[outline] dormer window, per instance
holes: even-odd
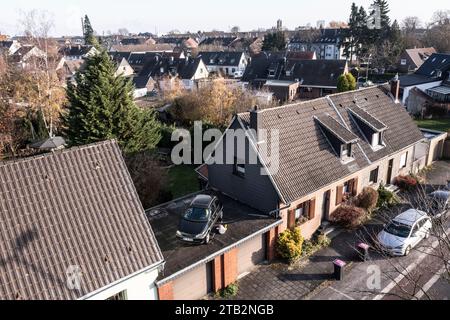
[[[352,144],[342,144],[341,151],[341,159],[345,160],[348,159],[353,158],[352,148]]]
[[[346,128],[346,127],[329,115],[325,114],[314,118],[319,122],[321,130],[338,157],[340,158],[343,163],[348,163],[354,160],[354,146],[359,140],[357,136]]]
[[[355,105],[348,108],[349,111],[352,118],[358,127],[360,131],[375,152],[385,147],[383,136],[384,131],[387,130],[387,126],[366,111]]]
[[[270,71],[269,69],[269,77],[275,77],[275,70],[271,69]]]

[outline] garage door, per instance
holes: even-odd
[[[174,281],[173,286],[174,300],[197,300],[202,298],[206,295],[211,292],[212,288],[212,263],[207,263],[209,264],[204,264],[182,275]]]
[[[242,244],[238,249],[238,275],[251,271],[255,266],[261,263],[266,260],[266,235],[262,235],[254,238]]]

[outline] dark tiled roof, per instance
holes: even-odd
[[[200,42],[200,45],[217,45],[225,47],[231,46],[230,45],[239,38],[235,37],[209,37]]]
[[[289,59],[285,57],[285,53],[263,53],[252,59],[243,76],[242,81],[247,82],[251,82],[256,80],[260,80],[264,81],[269,79],[274,80],[291,81],[298,81],[304,86],[330,87],[337,88],[337,80],[339,76],[346,72],[347,62],[344,60],[313,60]],[[276,70],[275,75],[269,78],[269,69]],[[290,71],[289,75],[285,71]]]
[[[244,53],[242,52],[200,52],[198,57],[201,57],[203,61],[206,65],[212,65],[233,66],[238,66]]]
[[[291,202],[316,191],[370,165],[373,162],[389,156],[423,139],[423,135],[414,123],[409,115],[401,104],[395,104],[388,94],[390,90],[382,86],[355,91],[343,93],[301,103],[260,111],[258,122],[263,129],[279,129],[279,171],[272,178],[285,201]],[[359,138],[358,147],[354,148],[355,161],[344,165],[337,156],[321,130],[320,123],[314,118],[325,116],[331,117],[350,131]],[[373,150],[351,118],[348,108],[355,104],[387,126],[384,136],[385,148],[377,151]],[[249,112],[238,115],[245,127],[249,126],[250,119]],[[269,138],[268,150],[271,150]]]
[[[0,300],[10,299],[55,300],[80,298],[132,274],[162,261],[162,256],[150,225],[147,220],[117,143],[114,140],[11,162],[0,162]],[[70,266],[80,266],[82,271],[81,290],[68,290],[66,272]]]
[[[315,54],[315,52],[309,51],[290,51],[288,52],[287,52],[286,56],[288,60],[311,60],[314,58]]]
[[[40,141],[30,145],[31,148],[43,150],[50,150],[60,148],[65,146],[66,144],[65,140],[61,137],[55,137]]]
[[[364,110],[355,105],[356,106],[350,106],[349,109],[355,117],[356,117],[362,121],[374,130],[380,132],[388,128],[387,127],[387,126],[370,114]]]
[[[399,78],[401,88],[402,87],[406,87],[433,82],[438,81],[440,80],[430,77],[422,75],[416,74],[411,74],[407,75],[401,76]]]
[[[250,63],[247,67],[241,80],[241,81],[246,82],[250,82],[259,79],[266,80],[268,76],[269,72],[269,66],[280,63],[284,56],[284,53],[277,53],[263,52],[255,57],[253,57]]]
[[[61,49],[61,53],[65,56],[83,56],[87,54],[92,48],[92,46],[69,46]]]
[[[285,80],[290,79],[290,80],[299,79],[303,86],[337,87],[337,80],[339,76],[345,73],[347,64],[346,60],[302,60],[295,63],[291,76],[284,75],[281,80]]]
[[[439,70],[443,73],[450,71],[450,54],[442,54],[434,53],[429,57],[415,73],[415,74],[419,75],[423,75],[429,77],[436,77],[436,71]]]
[[[317,121],[327,130],[336,136],[338,139],[347,144],[356,142],[358,141],[358,137],[346,128],[334,118],[327,114],[323,114],[316,117]]]
[[[148,54],[145,58],[145,63],[143,67],[138,76],[141,77],[153,78],[167,75],[178,76],[183,79],[191,79],[195,74],[201,62],[202,61],[200,57],[194,59],[190,58],[180,59],[176,59],[172,57],[167,56],[155,55]]]

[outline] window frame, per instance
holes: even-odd
[[[373,184],[377,184],[379,179],[379,171],[380,167],[378,167],[370,171],[369,178],[369,183]],[[373,174],[375,177],[375,179],[373,179]]]
[[[245,178],[246,174],[246,165],[244,164],[239,163],[238,159],[235,156],[233,170],[233,174],[241,178]]]
[[[117,293],[106,299],[108,301],[127,301],[128,299],[127,289]]]
[[[403,154],[402,154],[400,158],[400,163],[399,168],[402,169],[406,168],[408,163],[408,152],[407,152]]]

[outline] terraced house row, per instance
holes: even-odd
[[[393,81],[391,86],[385,85],[324,97],[316,100],[263,110],[255,108],[248,112],[236,115],[228,129],[244,129],[246,133],[246,159],[235,159],[235,164],[202,165],[197,171],[208,188],[201,192],[215,194],[223,204],[223,219],[228,228],[226,234],[217,234],[208,244],[197,246],[183,244],[175,238],[180,216],[196,195],[191,195],[147,210],[143,208],[116,142],[109,141],[72,149],[60,150],[34,157],[0,163],[0,299],[141,299],[145,300],[168,299],[198,299],[227,286],[252,271],[257,264],[275,259],[275,239],[284,230],[299,225],[306,239],[326,225],[336,208],[367,186],[390,185],[396,176],[418,171],[439,158],[446,134],[419,130],[398,100],[399,82]],[[260,151],[263,146],[271,149],[271,139],[263,140],[258,132],[272,129],[279,130],[279,170],[275,173],[265,172],[268,160]],[[256,164],[249,164],[252,153],[258,160]],[[215,153],[226,149],[218,144]]]

